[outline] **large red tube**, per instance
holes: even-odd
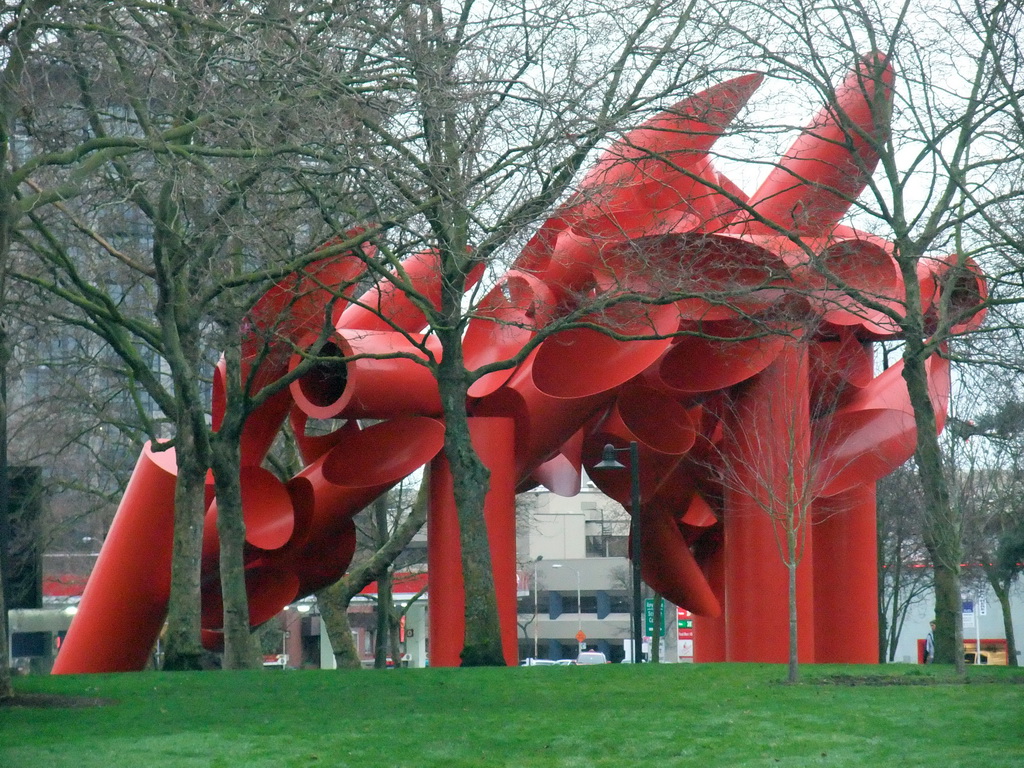
[[[797,573],[798,659],[810,662],[814,657],[814,627],[812,573],[813,550],[808,480],[809,428],[806,344],[788,343],[777,359],[744,390],[731,414],[726,460],[731,468],[726,483],[725,514],[725,596],[727,615],[727,660],[785,663],[789,653],[789,612],[787,559],[795,565]],[[795,557],[787,551],[786,532],[791,526],[798,531],[803,543]]]
[[[877,142],[882,141],[890,110],[894,70],[881,53],[873,53],[864,57],[836,90],[832,102],[821,110],[772,170],[759,189],[751,196],[752,206],[759,219],[746,222],[747,231],[769,233],[776,231],[760,218],[785,229],[792,229],[803,235],[821,236],[837,224],[863,190],[878,161]]]
[[[727,606],[719,616],[694,615],[694,663],[718,662],[725,662],[727,658],[726,623]],[[721,541],[721,527],[715,529],[714,540],[705,540],[706,551],[698,550],[696,554],[709,585],[721,604],[724,605],[725,583],[725,565],[724,548]]]
[[[712,588],[690,550],[673,516],[660,509],[652,509],[649,505],[641,512],[641,567],[644,581],[655,590],[673,603],[702,616],[716,617],[721,614],[722,608]]]
[[[340,329],[314,353],[327,359],[317,362],[309,372],[291,384],[291,392],[297,406],[314,418],[327,419],[339,417],[379,419],[401,414],[440,415],[441,405],[437,382],[426,362],[429,357],[440,358],[439,344],[434,336],[415,340],[403,333],[380,331],[355,331]],[[292,370],[303,361],[303,354],[294,354],[291,363]]]
[[[242,331],[243,379],[254,377],[248,391],[256,393],[264,386],[277,380],[286,371],[293,345],[298,339],[323,327],[331,304],[342,296],[351,293],[366,268],[365,261],[374,257],[375,247],[364,243],[360,253],[344,253],[322,259],[285,277],[263,295],[247,314]],[[360,231],[352,230],[346,236],[355,236]],[[334,245],[334,240],[323,247]]]
[[[276,476],[261,467],[242,466],[240,477],[246,545],[263,550],[274,550],[284,546],[292,537],[295,527],[296,519],[286,487]],[[217,558],[219,550],[219,536],[217,528],[217,504],[215,499],[207,511],[204,523],[203,558],[207,560]]]
[[[706,153],[760,84],[762,75],[750,74],[705,90],[662,112],[612,145],[580,183],[577,192],[527,245],[515,266],[540,278],[560,292],[578,289],[595,254],[593,249],[573,247],[567,228],[589,222],[578,231],[586,240],[588,233],[635,230],[640,218],[655,227],[654,216],[664,218],[669,210],[680,211],[673,222],[659,228],[661,232],[690,230],[701,222],[689,210],[716,218],[709,222],[713,227],[732,216],[737,206],[717,191],[718,177],[706,163]],[[623,212],[631,221],[621,221]],[[600,224],[607,217],[607,225]]]
[[[816,501],[813,509],[814,529],[813,569],[814,575],[815,658],[816,663],[842,663],[873,664],[879,662],[878,628],[878,601],[877,538],[874,483],[865,481],[838,495]]]
[[[289,542],[289,548],[309,545],[331,547],[330,541],[338,530],[344,530],[345,520],[350,518],[395,484],[434,458],[442,448],[444,437],[444,425],[436,419],[403,415],[354,433],[290,481],[288,485],[292,500],[308,517],[308,526]]]
[[[646,502],[658,491],[682,456],[690,450],[696,437],[694,425],[688,410],[668,396],[646,387],[636,386],[624,390],[599,426],[593,428],[584,443],[583,462],[589,467],[588,474],[605,494],[627,507],[630,502],[630,473],[613,470],[594,468],[601,458],[604,446],[609,443],[623,447],[634,441],[638,443],[640,464],[643,469],[640,488],[641,500]]]
[[[532,361],[533,381],[539,391],[551,397],[569,399],[598,395],[612,390],[640,373],[658,359],[671,342],[669,335],[678,328],[679,318],[674,305],[642,309],[635,307],[619,307],[607,317],[594,318],[594,322],[623,335],[654,336],[651,340],[620,341],[603,332],[586,328],[573,329],[553,334],[542,343]]]
[[[514,358],[541,328],[545,327],[554,316],[558,299],[555,293],[533,275],[510,269],[484,299],[468,326],[463,343],[463,355],[467,370],[474,371],[485,365]],[[508,381],[515,372],[515,367],[509,366],[484,375],[470,386],[469,396],[473,398],[483,397],[494,392]]]
[[[536,386],[532,374],[533,356],[523,363],[506,386],[479,401],[473,408],[473,413],[478,416],[512,417],[516,425],[515,442],[516,473],[518,478],[525,479],[540,465],[557,454],[561,447],[585,424],[610,404],[614,396],[614,390],[577,398],[559,398],[544,393]]]
[[[136,671],[145,667],[165,619],[170,592],[171,562],[174,534],[174,492],[177,472],[174,451],[155,452],[148,442],[143,449],[85,589],[77,612],[54,663],[53,674]]]

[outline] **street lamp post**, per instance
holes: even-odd
[[[560,564],[553,564],[551,568],[561,568],[565,567],[575,573],[577,589],[577,605],[578,627],[577,637],[578,651],[581,651],[583,641],[579,639],[582,635],[582,617],[581,594],[581,575],[579,570],[559,563]]]
[[[312,610],[312,606],[310,603],[300,602],[285,608],[282,636],[282,643],[281,666],[283,670],[287,667],[290,656],[288,647],[292,629],[297,621],[300,622],[303,617]],[[294,608],[298,615],[289,618],[289,608]],[[299,663],[300,667],[302,660],[300,656]]]
[[[642,636],[640,553],[641,555],[640,534],[640,494],[639,451],[637,441],[630,441],[628,448],[617,448],[611,444],[605,444],[603,451],[602,460],[593,467],[597,469],[626,469],[615,457],[617,453],[628,452],[630,457],[631,489],[631,520],[630,531],[631,539],[632,585],[633,597],[632,601],[633,661],[638,664],[642,659]]]
[[[538,555],[534,561],[533,574],[534,610],[533,630],[534,638],[534,659],[538,658],[539,646],[539,622],[538,599],[539,590],[538,577],[538,568],[539,562],[543,559],[543,555]]]

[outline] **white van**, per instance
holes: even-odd
[[[608,663],[606,656],[603,652],[593,651],[587,651],[579,653],[576,662],[579,665],[589,665],[604,664]]]

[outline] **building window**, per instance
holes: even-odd
[[[609,613],[630,613],[631,609],[631,600],[628,595],[621,593],[609,592]]]
[[[534,610],[534,596],[531,594],[527,596],[523,596],[518,599],[518,612],[521,614],[532,614]],[[543,614],[548,613],[550,608],[549,592],[545,591],[541,591],[537,596],[537,612]]]
[[[585,547],[586,557],[626,557],[628,548],[628,536],[630,524],[628,517],[614,516],[606,517],[603,510],[597,510],[594,502],[586,502],[596,508],[588,511],[585,526]]]
[[[587,522],[586,557],[626,557],[628,548],[628,537],[614,534],[604,531],[593,534],[589,533],[592,523]]]

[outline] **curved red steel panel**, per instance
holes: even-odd
[[[288,492],[284,484],[269,471],[261,467],[243,466],[241,472],[243,518],[245,526],[245,540],[248,545],[263,550],[272,550],[281,548],[290,540],[295,529],[295,517]],[[219,537],[217,531],[217,504],[215,498],[207,511],[204,525],[203,558],[216,557],[219,547]]]
[[[535,276],[513,269],[506,273],[480,304],[468,326],[463,343],[463,353],[466,369],[472,371],[491,363],[508,360],[520,353],[528,342],[555,317],[558,301],[554,292]],[[483,397],[494,392],[508,381],[515,372],[514,365],[486,374],[471,384],[468,395],[472,398]]]
[[[657,360],[671,343],[670,335],[679,328],[679,316],[673,304],[656,307],[618,307],[590,321],[619,335],[652,336],[649,340],[618,340],[604,332],[588,328],[579,328],[556,332],[540,344],[531,366],[533,381],[539,391],[551,397],[565,400],[599,395],[612,390],[639,374]]]
[[[414,255],[403,261],[397,271],[380,275],[376,284],[350,303],[339,302],[334,312],[335,326],[355,330],[400,331],[415,333],[426,330],[428,321],[422,305],[427,304],[436,309],[440,309],[442,284],[437,278],[440,272],[440,255],[436,248]],[[484,273],[484,263],[477,263],[472,266],[466,277],[466,288],[472,288]],[[401,289],[397,280],[410,287],[408,291]],[[389,279],[388,274],[397,276]],[[411,299],[415,294],[417,301]]]

